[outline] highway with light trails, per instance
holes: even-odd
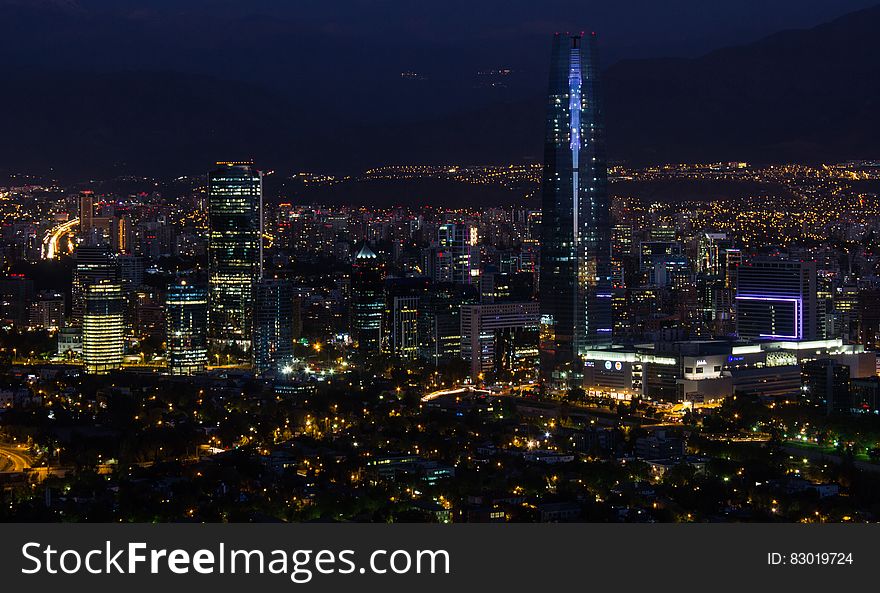
[[[68,221],[48,230],[43,240],[43,259],[51,260],[59,256],[59,246],[61,238],[79,224],[79,218]]]

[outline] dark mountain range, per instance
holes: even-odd
[[[606,74],[609,150],[615,157],[646,161],[744,159],[762,161],[820,161],[880,157],[880,47],[876,38],[880,25],[880,6],[854,13],[809,30],[782,32],[752,44],[719,50],[695,60],[652,60],[620,62]]]
[[[133,40],[144,39],[144,23],[129,20],[125,32],[128,53],[144,59],[114,61],[112,48],[92,47],[95,61],[66,55],[64,43],[47,43],[40,52],[18,52],[28,27],[45,20],[32,4],[6,1],[0,8],[17,11],[17,20],[0,22],[0,131],[0,169],[42,171],[51,168],[63,177],[105,176],[114,172],[174,175],[204,170],[214,159],[251,157],[282,172],[307,169],[334,172],[355,171],[371,165],[399,162],[493,163],[541,159],[544,102],[539,93],[547,75],[523,69],[533,81],[495,90],[452,84],[440,76],[428,81],[400,81],[348,64],[340,65],[342,75],[356,78],[359,94],[315,76],[317,65],[292,57],[282,85],[262,74],[248,80],[236,75],[243,61],[260,64],[258,52],[235,58],[242,47],[215,46],[223,58],[212,72],[194,73],[192,53],[209,51],[204,44],[181,37],[170,44],[140,48]],[[610,158],[630,162],[660,162],[684,160],[821,161],[880,157],[880,45],[875,42],[880,26],[880,6],[847,15],[813,29],[782,32],[751,44],[719,50],[695,59],[655,59],[618,62],[605,72],[605,97]],[[73,39],[78,31],[69,19],[82,19],[77,2],[45,2],[53,7],[59,39]],[[150,61],[151,52],[179,55],[180,70],[170,71]],[[384,117],[362,117],[363,103],[383,102]],[[265,22],[260,21],[255,39],[269,37]],[[282,37],[272,37],[274,51],[283,46]],[[260,72],[272,72],[278,65],[254,67]],[[371,88],[371,75],[384,79]]]
[[[880,46],[875,37],[880,29],[880,6],[850,14],[813,29],[781,32],[752,44],[722,49],[696,59],[658,59],[622,61],[605,70],[604,95],[609,158],[634,163],[690,161],[743,160],[762,162],[825,162],[861,158],[880,158]],[[446,118],[420,126],[420,137],[411,137],[416,154],[429,153],[436,162],[440,148],[447,144],[459,146],[460,160],[504,161],[540,158],[543,127],[544,97],[537,96],[525,100],[494,105],[454,118]],[[434,146],[422,146],[423,140],[434,138],[443,139]],[[408,135],[403,131],[391,145],[403,144]]]

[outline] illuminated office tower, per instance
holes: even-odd
[[[103,281],[88,286],[85,295],[85,306],[82,327],[82,344],[84,369],[87,374],[105,374],[122,366],[124,347],[124,317],[125,301],[121,284],[115,282]]]
[[[540,281],[542,374],[562,380],[566,367],[577,372],[584,351],[611,343],[611,260],[609,206],[604,131],[598,85],[599,81],[595,36],[557,35],[553,39],[547,109],[544,162],[542,182],[542,229]]]
[[[359,353],[368,356],[380,354],[382,338],[382,320],[384,312],[384,266],[379,258],[365,243],[357,254],[352,269],[352,338]]]
[[[401,358],[408,359],[417,358],[419,350],[418,315],[420,297],[416,295],[403,295],[401,296],[393,296],[391,304],[392,313],[391,350],[393,354]]]
[[[209,338],[218,345],[234,344],[245,349],[250,349],[252,333],[254,286],[262,275],[262,175],[251,163],[221,162],[218,169],[209,174],[208,183],[209,213],[209,249],[210,299]]]
[[[166,331],[166,340],[169,370],[172,375],[190,375],[204,371],[207,364],[208,292],[206,288],[196,286],[182,280],[168,286],[165,299]]]
[[[786,340],[798,341],[816,339],[819,326],[817,312],[817,276],[815,262],[769,258],[758,258],[740,265],[737,270],[736,315],[737,334],[743,338]]]
[[[611,266],[613,283],[616,288],[625,286],[625,269],[627,260],[632,256],[634,230],[632,224],[619,224],[613,226],[611,230],[611,251],[612,255]]]
[[[112,254],[108,245],[104,244],[80,245],[74,252],[74,267],[72,289],[72,324],[78,326],[82,324],[87,290],[90,285],[100,282],[117,281],[119,277],[119,268],[116,256]]]
[[[294,300],[294,290],[290,281],[274,279],[264,279],[257,283],[256,294],[256,303],[254,317],[254,359],[257,372],[263,375],[285,374],[291,371],[293,363]]]
[[[698,239],[698,248],[697,271],[719,276],[723,276],[724,256],[727,249],[732,248],[732,242],[728,237],[726,233],[712,232],[701,233]]]
[[[451,282],[465,284],[475,284],[479,283],[480,265],[480,254],[478,230],[474,224],[449,223],[441,225],[438,229],[438,236],[437,264],[435,268],[435,282]]]
[[[384,283],[385,310],[382,323],[382,350],[386,353],[402,359],[413,359],[419,357],[420,338],[419,315],[421,299],[426,296],[430,286],[430,281],[425,277],[390,278]]]

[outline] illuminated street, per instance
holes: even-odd
[[[43,258],[48,260],[55,259],[60,254],[60,245],[62,238],[66,237],[79,223],[79,219],[72,219],[53,228],[48,231],[43,240]]]

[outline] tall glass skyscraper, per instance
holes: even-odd
[[[74,253],[75,266],[73,274],[72,293],[72,305],[71,324],[77,326],[82,326],[86,303],[86,295],[89,285],[104,281],[117,281],[119,277],[119,268],[117,257],[111,253],[109,246],[105,244],[85,244],[77,247]]]
[[[124,351],[124,317],[125,301],[122,286],[117,282],[101,281],[87,287],[85,298],[85,308],[82,324],[82,341],[84,369],[87,374],[105,374],[122,366]]]
[[[364,356],[374,356],[380,353],[382,333],[382,321],[385,304],[384,282],[385,272],[383,263],[365,243],[357,254],[352,269],[352,338],[356,344],[357,351]]]
[[[210,339],[219,345],[235,344],[245,349],[250,349],[253,326],[254,285],[262,275],[262,175],[250,162],[220,162],[218,169],[209,174],[208,186],[210,234],[209,239],[210,309]]]
[[[168,356],[169,370],[172,375],[189,375],[204,371],[207,364],[208,292],[206,288],[193,285],[182,279],[168,286],[165,303],[166,323],[166,340]]]
[[[595,35],[557,35],[553,39],[546,122],[545,149],[542,185],[542,228],[540,285],[542,369],[546,378],[556,373],[559,379],[568,369],[576,374],[584,351],[611,343],[610,221],[604,131],[599,89],[599,75]]]
[[[256,296],[254,343],[254,359],[257,372],[263,375],[285,374],[290,372],[294,361],[293,343],[294,291],[291,281],[275,279],[263,279],[257,285]]]

